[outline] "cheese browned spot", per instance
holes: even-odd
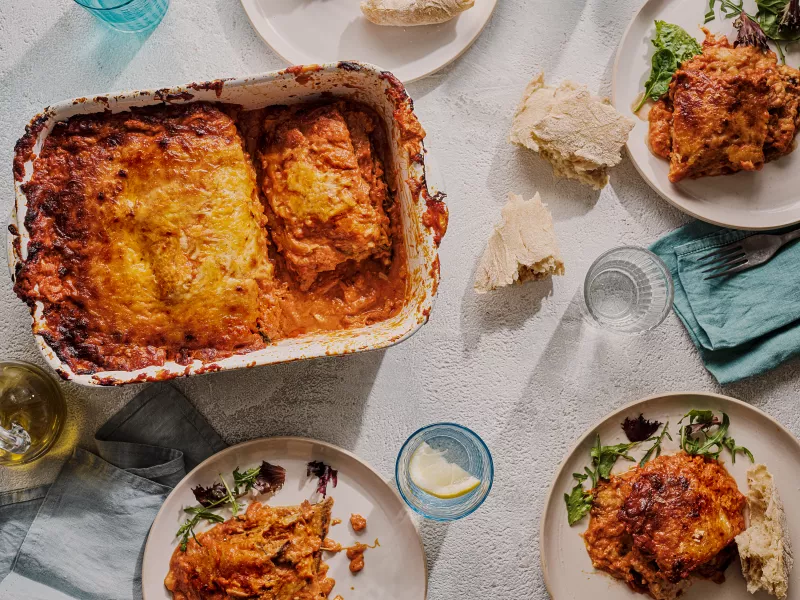
[[[483,293],[505,286],[530,280],[542,279],[551,275],[564,275],[564,267],[553,228],[552,217],[537,193],[532,200],[524,201],[520,195],[509,194],[509,200],[502,210],[502,223],[496,225],[477,269],[474,285],[475,292]]]
[[[198,103],[184,106],[155,107],[131,112],[77,116],[55,125],[34,165],[33,177],[23,188],[29,200],[25,223],[31,235],[27,258],[17,277],[15,291],[32,307],[41,302],[46,325],[37,330],[76,372],[95,372],[98,368],[128,370],[172,360],[185,364],[195,359],[207,360],[265,346],[260,330],[264,318],[262,300],[273,285],[274,269],[268,258],[264,213],[258,198],[255,171],[247,159],[233,119],[217,108]]]
[[[555,174],[561,177],[574,179],[600,190],[608,183],[608,169],[621,162],[621,151],[635,122],[619,114],[607,100],[592,95],[585,86],[568,81],[563,82],[557,87],[545,85],[544,74],[540,73],[528,85],[515,115],[510,136],[512,142],[537,152],[552,165]]]
[[[744,497],[739,491],[734,480],[720,462],[680,452],[655,458],[642,468],[636,467],[599,483],[595,490],[590,522],[583,539],[594,566],[625,582],[635,591],[648,594],[657,600],[672,600],[682,594],[691,584],[693,578],[706,578],[718,583],[724,582],[724,572],[735,557],[734,538],[744,530]]]

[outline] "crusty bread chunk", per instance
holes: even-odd
[[[793,559],[785,513],[771,474],[763,464],[758,464],[747,470],[748,488],[747,499],[750,515],[748,528],[735,538],[741,560],[743,574],[747,582],[747,591],[754,593],[762,589],[780,599],[787,598],[789,575],[792,567]]]
[[[552,165],[555,174],[561,177],[575,179],[600,190],[609,182],[608,169],[621,161],[621,149],[635,123],[618,113],[607,99],[593,96],[585,86],[568,81],[563,82],[557,87],[545,85],[544,74],[540,73],[528,85],[515,115],[510,136],[510,141],[535,151]]]
[[[503,222],[496,226],[491,236],[478,268],[474,284],[476,292],[483,293],[505,286],[533,279],[542,279],[553,274],[564,275],[564,266],[559,250],[550,213],[542,202],[538,193],[530,201],[524,201],[522,197],[512,193],[502,211]]]
[[[474,5],[474,0],[363,0],[360,5],[362,13],[370,21],[378,25],[397,26],[410,26],[440,24],[450,20]]]

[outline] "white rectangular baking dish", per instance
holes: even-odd
[[[404,116],[413,115],[413,105],[401,83],[389,73],[363,63],[341,62],[333,64],[302,66],[249,77],[190,84],[157,90],[137,91],[66,101],[50,107],[32,119],[16,149],[15,175],[16,200],[8,235],[8,258],[13,280],[17,267],[26,259],[29,236],[24,223],[28,203],[21,185],[30,178],[33,160],[55,123],[75,115],[105,111],[120,112],[131,108],[158,104],[203,101],[231,103],[250,109],[279,104],[291,104],[331,96],[347,98],[370,106],[384,119],[391,140],[390,153],[396,175],[397,199],[401,204],[404,235],[409,265],[409,287],[406,305],[394,318],[362,328],[314,334],[280,341],[264,349],[207,363],[197,361],[187,366],[172,362],[133,371],[106,371],[89,374],[75,374],[36,331],[42,325],[40,304],[32,316],[35,339],[46,361],[63,378],[88,386],[111,385],[162,380],[182,376],[384,348],[406,339],[427,322],[437,289],[439,278],[438,245],[446,227],[446,213],[440,192],[429,192],[425,169],[425,151],[421,144],[409,144],[404,135]]]

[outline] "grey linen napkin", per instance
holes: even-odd
[[[141,559],[148,531],[159,509],[174,485],[190,470],[209,456],[225,448],[225,443],[179,391],[167,384],[156,384],[144,389],[95,434],[99,456],[77,448],[51,486],[0,493],[0,599],[9,600],[141,600]]]

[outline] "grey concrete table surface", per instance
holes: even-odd
[[[395,456],[406,436],[424,424],[448,419],[474,428],[488,443],[496,464],[495,488],[481,509],[465,520],[449,524],[420,523],[430,567],[430,598],[547,598],[537,552],[539,522],[550,481],[565,452],[582,431],[615,407],[649,394],[690,389],[727,393],[760,407],[800,434],[800,362],[790,363],[765,376],[721,389],[706,370],[674,313],[657,330],[641,337],[619,337],[593,330],[581,321],[578,300],[581,281],[591,261],[604,250],[622,244],[644,245],[687,220],[648,188],[627,158],[613,172],[610,185],[599,193],[573,182],[553,179],[550,167],[534,155],[511,146],[506,139],[513,111],[529,78],[544,69],[550,82],[570,78],[608,96],[615,49],[640,0],[501,0],[494,17],[476,44],[447,69],[408,86],[445,179],[451,219],[441,250],[442,281],[431,321],[410,340],[387,351],[196,377],[175,382],[230,444],[261,436],[293,434],[323,439],[356,452],[387,478],[392,478]],[[0,8],[0,214],[5,220],[13,204],[12,149],[29,118],[48,104],[73,97],[262,72],[285,65],[253,32],[238,0],[173,0],[163,23],[147,39],[110,32],[69,0],[5,0]],[[567,271],[566,276],[477,297],[471,289],[475,266],[509,190],[530,197],[537,190],[551,207]],[[65,435],[51,455],[28,467],[0,470],[0,491],[50,482],[75,444],[92,449],[96,428],[141,388],[93,389],[62,383],[70,407]],[[8,274],[0,268],[0,359],[24,359],[42,364],[31,335],[27,308],[14,296]]]

